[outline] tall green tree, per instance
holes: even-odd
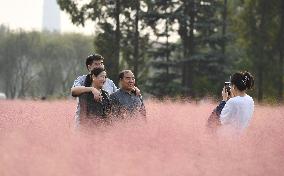
[[[114,52],[114,59],[112,60],[113,66],[110,71],[117,74],[119,70],[120,48],[120,44],[121,36],[120,25],[121,21],[120,17],[122,8],[122,1],[120,0],[93,0],[87,3],[75,1],[76,0],[57,0],[58,3],[61,9],[70,14],[72,22],[75,24],[82,25],[84,26],[86,20],[91,20],[95,22],[106,23],[110,23],[111,20],[115,21],[115,25]],[[117,83],[118,79],[115,77],[111,78]],[[106,46],[104,47],[108,47],[110,46]]]
[[[13,31],[6,28],[0,28],[0,83],[0,90],[5,92],[8,98],[17,98],[34,97],[49,96],[47,97],[65,96],[69,95],[70,89],[75,78],[79,75],[86,73],[86,69],[83,63],[86,57],[92,50],[92,42],[88,37],[77,34],[66,34],[62,35],[58,33],[42,32],[26,32],[21,30]]]
[[[190,34],[188,38],[189,40],[189,51],[185,57],[185,65],[187,66],[185,70],[186,75],[189,77],[189,84],[185,84],[189,89],[192,96],[202,96],[206,95],[209,90],[213,91],[215,93],[219,92],[220,89],[223,85],[223,81],[227,79],[226,75],[226,70],[230,69],[229,60],[230,58],[226,55],[224,48],[226,47],[225,44],[226,39],[224,25],[225,21],[223,13],[224,11],[224,6],[223,1],[216,0],[214,1],[194,1],[186,8],[190,9],[188,13]]]
[[[279,41],[281,40],[281,22],[281,1],[275,0],[271,1],[259,0],[248,0],[244,2],[243,7],[240,14],[237,19],[236,22],[239,35],[239,42],[246,52],[246,54],[251,63],[251,68],[256,75],[256,83],[258,101],[261,101],[267,96],[275,94],[275,88],[272,87],[278,87],[278,96],[281,100],[281,86],[283,86],[283,76],[281,82],[281,69],[283,69],[283,66],[281,66],[281,59],[277,61],[275,53],[279,53],[277,58],[281,58],[281,45]],[[275,65],[278,61],[278,69],[271,69]],[[278,79],[277,86],[275,83],[275,77],[279,78]]]
[[[102,55],[105,59],[104,63],[107,69],[108,77],[112,78],[116,78],[117,77],[117,73],[113,72],[112,69],[112,68],[116,67],[113,65],[117,62],[114,62],[115,56],[115,49],[116,45],[113,41],[115,40],[115,32],[112,25],[109,23],[99,23],[100,27],[104,32],[100,32],[95,36],[94,43],[95,52],[96,52]]]
[[[0,54],[2,59],[3,68],[1,69],[4,81],[5,91],[8,97],[13,98],[21,97],[25,97],[28,90],[31,86],[32,81],[35,79],[37,72],[31,69],[34,65],[34,61],[38,55],[38,50],[36,50],[38,42],[40,39],[38,33],[35,32],[31,33],[27,33],[21,30],[17,33],[7,33],[5,39],[2,41]]]
[[[279,56],[278,67],[279,65],[278,76],[278,80],[277,84],[278,90],[278,98],[279,102],[283,102],[284,86],[284,60],[284,43],[283,45],[284,37],[284,1],[282,0],[278,0],[278,14],[279,14],[277,19],[279,20],[279,28],[277,38],[277,48]]]
[[[145,1],[148,11],[141,13],[145,23],[150,26],[157,40],[152,42],[152,48],[149,52],[152,58],[151,65],[153,70],[151,75],[150,82],[148,87],[148,91],[156,96],[160,97],[167,96],[177,96],[181,91],[181,84],[178,78],[180,73],[176,71],[178,66],[177,63],[177,58],[173,57],[173,53],[177,45],[174,43],[170,42],[170,36],[176,31],[173,27],[175,24],[175,17],[174,13],[178,3],[174,1],[168,0],[161,1],[161,0],[155,1]]]
[[[145,30],[146,26],[143,16],[144,11],[143,8],[144,4],[143,1],[133,0],[128,2],[126,1],[123,2],[124,9],[122,13],[123,19],[121,25],[121,47],[122,45],[121,51],[122,61],[121,68],[128,68],[133,70],[139,84],[145,81],[145,74],[146,76],[149,68],[142,66],[147,64],[148,47],[150,49],[149,40],[149,34]]]

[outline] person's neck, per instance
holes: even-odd
[[[102,88],[98,86],[97,86],[93,83],[92,82],[92,87],[97,88],[95,89],[100,90]]]
[[[121,88],[122,90],[130,94],[132,90]]]
[[[246,94],[246,92],[244,91],[236,91],[235,93],[235,97],[236,96],[244,97]]]

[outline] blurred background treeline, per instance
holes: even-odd
[[[87,1],[57,0],[60,8],[69,14],[73,23],[79,25],[84,25],[87,20],[95,21],[95,36],[88,36],[74,33],[62,34],[55,32],[28,32],[20,30],[11,30],[4,26],[0,26],[0,91],[4,92],[10,98],[39,97],[63,97],[70,96],[70,89],[76,76],[87,73],[84,63],[87,56],[93,52],[101,54],[104,58],[109,77],[117,83],[117,75],[119,70],[127,68],[133,70],[136,76],[138,87],[144,92],[159,98],[168,97],[189,97],[195,99],[206,97],[219,97],[224,81],[228,81],[231,73],[240,70],[248,70],[255,76],[256,82],[255,89],[250,93],[259,101],[279,102],[283,101],[284,67],[283,61],[284,43],[284,0],[236,0],[232,1],[222,0],[97,0]]]

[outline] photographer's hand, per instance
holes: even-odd
[[[222,93],[222,95],[223,101],[227,101],[229,98],[228,92],[227,91],[225,87],[224,86]]]

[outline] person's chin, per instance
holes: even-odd
[[[127,91],[132,91],[134,89],[132,87],[128,87],[124,89]]]

